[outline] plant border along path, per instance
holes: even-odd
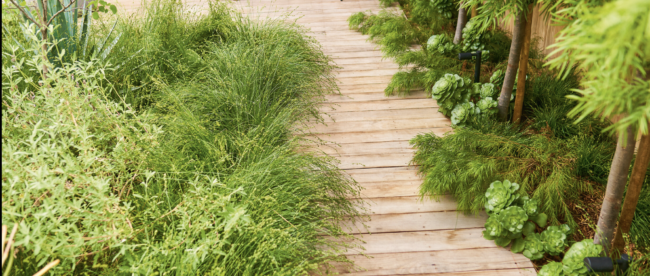
[[[439,136],[451,130],[451,122],[438,112],[436,102],[425,96],[424,91],[415,92],[406,97],[385,97],[384,90],[399,67],[391,60],[383,60],[381,51],[363,35],[348,28],[347,18],[355,12],[381,9],[377,0],[247,0],[232,2],[236,8],[252,18],[281,17],[289,11],[293,11],[287,19],[310,29],[309,33],[321,43],[322,49],[340,68],[337,77],[341,95],[328,95],[328,104],[322,107],[326,124],[314,125],[310,139],[319,138],[329,142],[314,149],[338,158],[340,162],[339,167],[344,170],[363,187],[362,195],[369,208],[370,220],[364,225],[349,225],[347,230],[363,239],[364,252],[348,252],[348,258],[355,262],[357,269],[341,266],[337,272],[347,275],[474,275],[489,276],[536,275],[533,264],[524,256],[496,246],[494,242],[481,237],[487,215],[483,212],[478,216],[468,216],[457,211],[455,201],[450,196],[442,196],[439,202],[419,199],[419,187],[422,182],[415,167],[408,167],[415,151],[408,142],[419,133],[432,132]],[[140,3],[135,0],[119,0],[119,6],[127,10],[134,10]],[[208,5],[208,1],[185,1],[189,5]]]

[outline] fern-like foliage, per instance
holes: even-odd
[[[520,194],[529,195],[540,202],[540,211],[548,214],[550,224],[568,223],[574,229],[577,225],[570,212],[569,204],[580,201],[578,195],[591,189],[588,181],[578,176],[576,172],[576,161],[578,157],[574,149],[584,142],[584,138],[576,137],[567,140],[551,139],[543,135],[525,135],[516,126],[505,123],[501,123],[479,118],[467,123],[472,127],[456,127],[453,134],[448,134],[443,137],[438,137],[433,134],[422,134],[415,137],[410,143],[418,149],[412,163],[419,165],[419,171],[425,178],[420,191],[422,197],[437,197],[443,194],[450,194],[456,198],[459,209],[471,213],[477,213],[485,207],[485,192],[492,181],[508,179],[521,185]]]

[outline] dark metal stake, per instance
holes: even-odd
[[[459,60],[465,60],[473,58],[471,57],[476,57],[475,65],[474,80],[475,84],[480,82],[480,71],[482,55],[482,51],[478,50],[480,51],[464,53],[459,53]]]

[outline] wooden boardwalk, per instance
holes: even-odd
[[[453,198],[443,196],[440,202],[432,201],[419,202],[417,197],[421,180],[416,173],[416,169],[408,166],[414,152],[408,141],[419,133],[433,132],[440,135],[451,130],[450,121],[437,111],[437,103],[421,91],[404,98],[384,96],[384,89],[399,67],[391,60],[382,60],[382,54],[374,43],[365,41],[368,37],[348,29],[347,18],[355,12],[371,10],[376,12],[381,9],[378,0],[244,0],[232,2],[235,7],[252,18],[278,17],[290,10],[298,23],[311,29],[310,34],[320,42],[325,53],[331,56],[340,69],[337,78],[342,95],[328,95],[329,104],[321,109],[332,117],[324,116],[328,126],[318,125],[312,130],[315,136],[340,145],[340,147],[321,146],[320,150],[341,160],[340,166],[363,187],[363,198],[370,206],[371,220],[366,223],[371,233],[361,233],[362,226],[352,227],[350,232],[363,238],[366,257],[356,252],[348,252],[347,257],[366,270],[350,271],[343,269],[339,272],[346,275],[470,275],[492,276],[536,275],[531,262],[521,254],[514,254],[483,238],[482,231],[487,215],[467,216],[457,212]],[[139,5],[139,0],[118,0],[125,9],[132,10]],[[189,5],[207,5],[206,1],[188,0]]]

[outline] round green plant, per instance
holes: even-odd
[[[451,113],[451,121],[453,125],[461,125],[465,123],[471,116],[477,113],[477,109],[473,102],[464,102],[455,106]]]
[[[527,216],[525,211],[520,207],[516,206],[511,206],[501,211],[498,215],[498,219],[501,223],[503,227],[512,233],[521,233],[523,229],[524,223],[528,220],[528,216]]]
[[[543,266],[542,269],[538,272],[537,276],[564,276],[563,267],[562,263],[561,263],[553,261]]]
[[[602,251],[602,246],[600,245],[594,244],[592,239],[586,239],[572,245],[570,249],[566,252],[562,262],[565,275],[586,275],[588,271],[587,267],[584,264],[584,258],[589,257],[597,257],[601,255]]]
[[[543,258],[544,253],[544,245],[541,239],[540,240],[540,235],[536,233],[532,233],[531,235],[526,236],[524,248],[523,255],[531,260],[535,260]]]
[[[549,226],[545,231],[541,233],[541,239],[544,244],[545,251],[551,255],[556,256],[563,252],[567,244],[567,234],[571,231],[568,225],[565,224],[560,226]]]
[[[495,181],[491,183],[485,194],[487,199],[485,206],[486,210],[489,214],[498,213],[502,210],[509,206],[516,200],[519,198],[519,195],[514,193],[519,189],[519,184],[504,180],[503,182],[499,181]]]

